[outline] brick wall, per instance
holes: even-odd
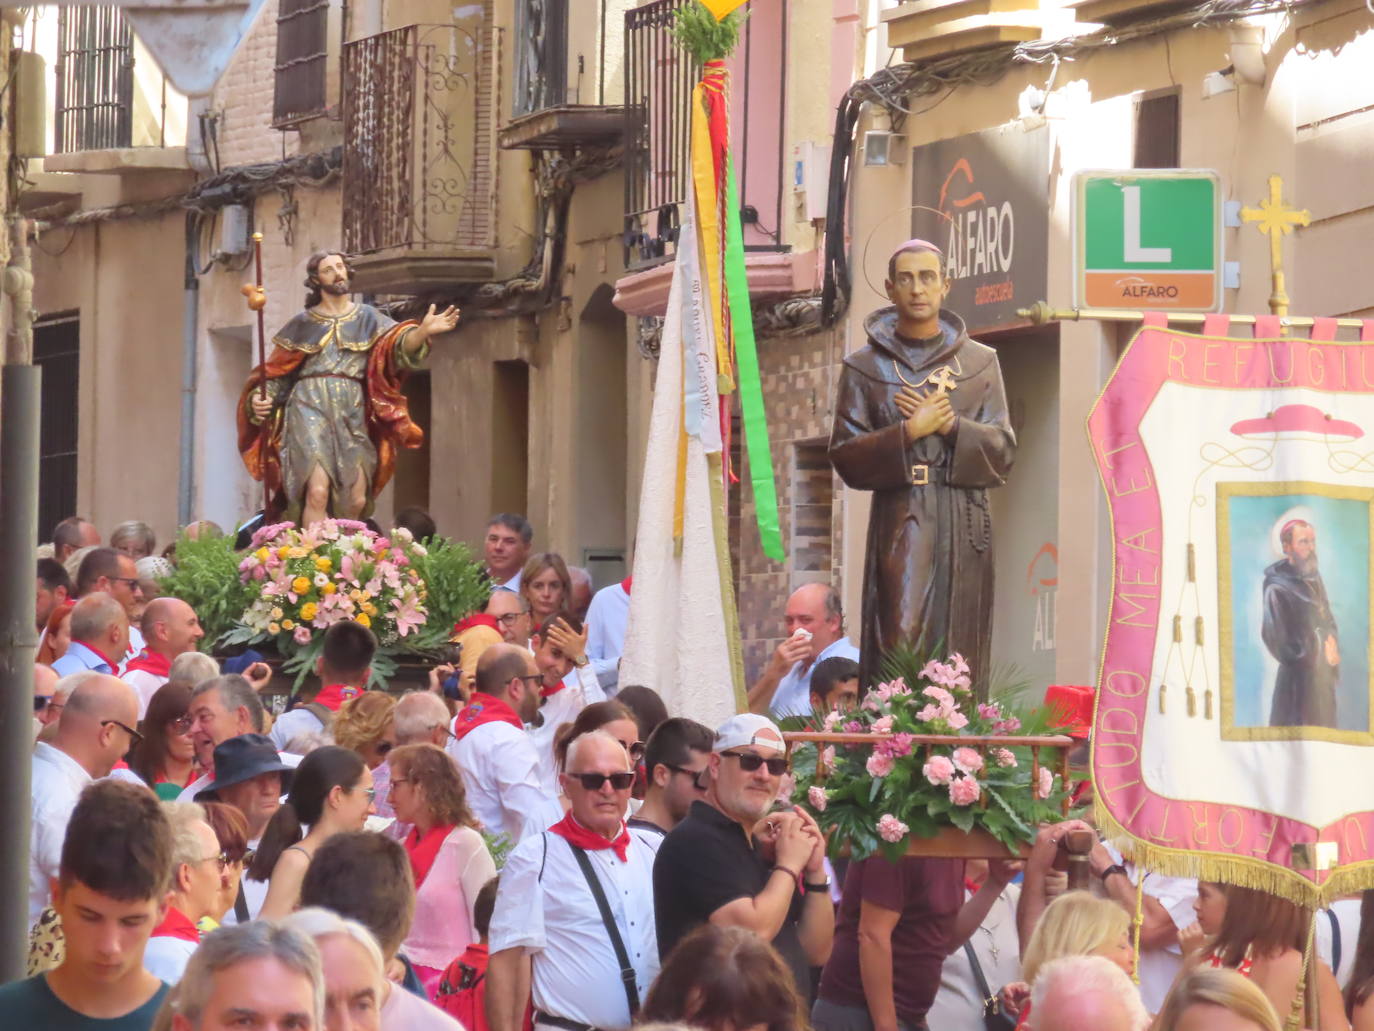
[[[210,107],[219,117],[217,126],[220,162],[222,167],[278,160],[283,156],[283,141],[287,156],[297,153],[299,133],[283,133],[271,127],[274,92],[277,0],[266,0],[246,38],[214,91]],[[188,131],[193,134],[199,130],[193,124]]]
[[[841,342],[831,330],[806,336],[761,338],[757,345],[778,491],[779,519],[787,561],[781,565],[762,555],[746,456],[736,467],[742,483],[737,523],[732,520],[739,614],[747,680],[752,684],[783,635],[783,614],[788,594],[802,583],[821,580],[840,586],[842,552],[840,483],[824,459],[824,447],[830,433],[835,391],[843,352]],[[857,613],[846,617],[846,628],[857,628]]]

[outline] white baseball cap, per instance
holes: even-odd
[[[717,729],[713,749],[717,753],[733,748],[751,746],[773,749],[780,753],[786,752],[786,745],[780,730],[774,722],[762,715],[751,713],[741,713],[729,718]]]

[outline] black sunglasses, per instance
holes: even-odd
[[[43,711],[51,702],[51,696],[34,696],[33,703],[33,711],[36,713]]]
[[[753,753],[722,752],[722,757],[729,757],[739,761],[741,770],[745,772],[755,772],[762,766],[766,766],[768,773],[773,776],[780,776],[788,771],[789,765],[787,758],[783,757],[776,757],[766,758]]]
[[[589,791],[600,791],[606,782],[610,781],[612,788],[618,791],[628,790],[633,786],[636,775],[632,772],[623,772],[610,774],[592,773],[568,774],[571,778],[580,782],[583,788]]]
[[[100,724],[102,728],[111,724],[115,725],[126,732],[130,737],[134,744],[140,743],[143,739],[143,735],[138,731],[118,720],[112,719],[102,720]]]

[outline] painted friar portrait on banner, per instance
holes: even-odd
[[[1253,336],[1223,316],[1209,316],[1200,335],[1149,324],[1131,341],[1089,419],[1089,431],[1110,509],[1114,558],[1113,587],[1094,734],[1093,770],[1100,815],[1108,827],[1132,837],[1153,869],[1257,886],[1310,905],[1374,883],[1374,820],[1365,772],[1374,758],[1374,712],[1371,708],[1374,630],[1374,324],[1367,324],[1362,339],[1337,340],[1335,320],[1317,320],[1311,338],[1283,337],[1277,320],[1260,319]]]

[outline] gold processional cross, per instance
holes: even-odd
[[[1287,316],[1290,300],[1286,292],[1285,275],[1282,264],[1282,237],[1293,232],[1294,226],[1310,226],[1311,216],[1308,210],[1299,210],[1287,206],[1282,198],[1283,183],[1281,176],[1273,175],[1268,178],[1269,196],[1259,202],[1258,208],[1244,207],[1239,214],[1243,221],[1257,223],[1257,229],[1269,237],[1272,289],[1269,304],[1272,315]]]

